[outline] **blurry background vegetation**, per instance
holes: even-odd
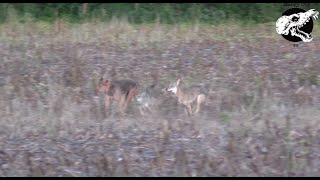
[[[227,20],[231,20],[241,24],[274,22],[285,10],[293,7],[284,6],[283,3],[258,3],[254,4],[240,3],[214,3],[216,4],[208,3],[137,3],[0,3],[0,23],[12,20],[12,17],[17,18],[20,22],[24,22],[27,20],[37,21],[38,20],[50,22],[60,19],[73,23],[77,23],[89,21],[109,21],[113,18],[127,18],[128,22],[140,24],[141,23],[150,23],[157,22],[170,24],[177,23],[191,23],[195,21],[201,23],[218,24],[226,21]],[[304,7],[298,6],[306,9],[311,8],[320,9],[320,4],[310,3],[310,7],[306,6]]]

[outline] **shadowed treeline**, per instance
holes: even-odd
[[[240,23],[262,23],[274,21],[276,18],[286,10],[295,6],[296,5],[286,6],[282,3],[218,3],[216,4],[210,3],[130,3],[2,3],[0,6],[0,22],[6,22],[11,15],[17,16],[20,21],[24,21],[28,19],[47,21],[53,21],[58,19],[62,19],[74,22],[79,22],[95,20],[102,21],[109,21],[113,18],[127,18],[130,23],[149,23],[156,22],[173,24],[171,23],[185,23],[197,21],[198,22],[213,24],[220,24],[227,20],[231,20]],[[312,8],[319,9],[320,5],[315,3],[304,4],[300,3],[299,8]]]

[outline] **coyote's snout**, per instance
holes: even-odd
[[[126,109],[127,106],[137,94],[138,88],[138,83],[133,80],[129,79],[111,80],[113,81],[107,80],[103,81],[103,80],[102,76],[97,87],[97,92],[99,93],[103,92],[106,94],[105,97],[105,110],[108,111],[109,107],[113,100],[117,101],[120,112],[123,113]]]
[[[166,88],[166,91],[174,94],[177,96],[179,103],[180,103],[186,106],[186,109],[189,116],[195,114],[199,112],[201,107],[200,107],[203,102],[204,102],[206,97],[202,90],[201,86],[192,86],[188,88],[184,86],[180,79],[178,79],[177,82],[170,84],[168,88]],[[193,102],[196,102],[196,109],[192,108],[192,106],[191,106]]]

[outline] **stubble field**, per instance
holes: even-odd
[[[92,23],[77,25],[72,25],[62,22],[53,24],[39,23],[22,24],[18,23],[0,25],[0,114],[1,118],[0,135],[0,176],[7,176],[320,176],[320,91],[320,37],[315,24],[314,31],[314,40],[309,43],[300,43],[299,47],[295,47],[275,32],[274,24],[265,24],[249,27],[245,27],[229,24],[218,26],[211,26],[198,24],[188,25],[132,25],[120,20],[115,20],[109,23]],[[105,78],[131,78],[137,80],[144,88],[152,83],[151,73],[156,70],[159,72],[160,83],[158,88],[164,88],[179,77],[187,85],[200,84],[206,87],[208,95],[207,100],[200,114],[190,118],[185,113],[183,108],[171,94],[162,94],[163,102],[154,114],[144,116],[140,115],[135,102],[131,103],[125,116],[104,116],[103,95],[96,94],[95,90],[101,76]]]

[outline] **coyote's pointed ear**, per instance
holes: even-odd
[[[177,85],[181,84],[180,83],[180,77],[177,81]]]

